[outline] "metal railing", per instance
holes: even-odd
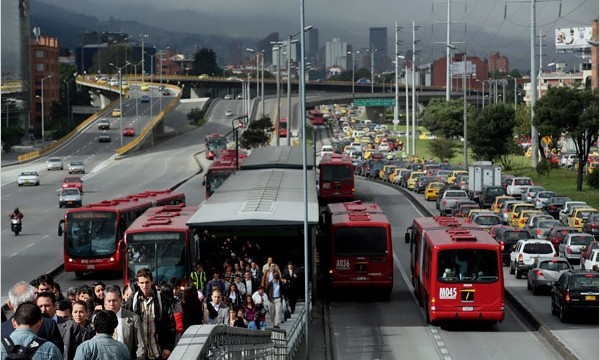
[[[229,359],[242,360],[248,359],[291,360],[298,349],[304,333],[306,308],[303,303],[299,302],[296,307],[296,313],[282,325],[280,329],[270,328],[263,330],[252,330],[222,325],[197,325],[189,327],[179,341],[169,358],[171,360]]]

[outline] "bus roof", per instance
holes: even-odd
[[[328,204],[328,210],[332,215],[332,224],[339,224],[341,223],[363,225],[366,223],[389,223],[387,217],[381,208],[376,203],[364,203],[360,201],[352,201],[354,202],[336,203]]]
[[[342,165],[346,166],[348,165],[353,166],[352,161],[352,159],[344,154],[333,153],[329,154],[326,154],[321,157],[321,162],[320,160],[319,167],[323,165]]]
[[[160,202],[168,201],[170,199],[185,199],[185,195],[179,192],[175,192],[169,189],[163,190],[154,190],[125,196],[125,197],[108,200],[104,200],[98,203],[85,204],[81,207],[68,209],[65,212],[65,214],[72,212],[94,211],[97,210],[108,211],[113,210],[124,211],[137,208],[146,208],[150,206],[156,206]]]
[[[212,196],[201,203],[198,210],[188,221],[188,225],[196,227],[221,227],[266,226],[301,226],[304,222],[304,195],[303,174],[302,170],[288,169],[264,169],[262,170],[249,170],[239,171],[231,175],[216,191]],[[308,203],[308,224],[317,224],[319,211],[316,190],[313,185],[316,179],[314,171],[310,170],[307,175],[308,179],[307,197]]]
[[[277,147],[261,147],[253,149],[251,153],[241,166],[240,164],[240,169],[245,170],[276,168],[283,169],[303,169],[303,154],[302,147],[298,146],[279,146]],[[306,161],[307,169],[310,170],[315,167],[314,156],[314,152],[310,146],[307,150],[307,156]]]
[[[150,208],[146,211],[132,223],[126,231],[126,233],[139,232],[167,231],[184,230],[188,230],[187,222],[189,219],[198,209],[197,207],[190,207],[183,204],[177,205],[168,205]]]
[[[489,235],[489,233],[482,228],[478,229],[474,228],[467,229],[463,228],[454,228],[452,229],[434,229],[428,230],[425,234],[425,239],[435,248],[480,248],[499,249],[500,245],[496,240]]]
[[[419,230],[423,230],[453,228],[467,228],[480,229],[481,227],[477,224],[473,223],[470,219],[464,218],[445,216],[436,216],[432,217],[426,217],[414,218],[411,226],[419,228]]]

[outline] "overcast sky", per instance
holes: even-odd
[[[106,0],[102,2],[91,1],[94,8],[85,0],[52,0],[56,3],[68,4],[70,8],[105,19],[109,16],[122,20],[135,20],[171,30],[242,37],[262,38],[271,32],[278,32],[284,38],[300,29],[300,0]],[[411,38],[410,27],[413,20],[420,26],[417,37],[422,55],[434,59],[444,54],[444,45],[435,43],[445,41],[446,2],[434,0],[305,0],[305,23],[319,28],[321,45],[335,36],[357,48],[368,46],[368,27],[388,26],[388,35],[392,44],[394,21],[404,27],[401,36],[405,50],[410,44]],[[465,41],[470,52],[482,57],[494,51],[512,54],[511,63],[526,62],[529,56],[527,49],[530,30],[530,0],[451,0],[452,39],[460,49]],[[554,61],[554,27],[591,26],[591,22],[599,17],[598,0],[537,0],[537,21],[544,37],[543,51],[548,62]]]

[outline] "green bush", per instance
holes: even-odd
[[[599,185],[599,173],[598,168],[595,168],[592,173],[587,175],[586,180],[587,184],[592,188],[596,188],[597,189]]]
[[[549,176],[550,171],[551,167],[550,162],[546,158],[542,158],[536,166],[536,171],[539,176]]]

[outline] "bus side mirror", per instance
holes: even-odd
[[[202,181],[202,186],[206,186],[206,180],[204,177]]]
[[[410,243],[410,234],[411,233],[407,232],[405,234],[405,243],[408,244]]]
[[[62,236],[63,234],[64,219],[62,220],[60,220],[58,226],[58,236]]]

